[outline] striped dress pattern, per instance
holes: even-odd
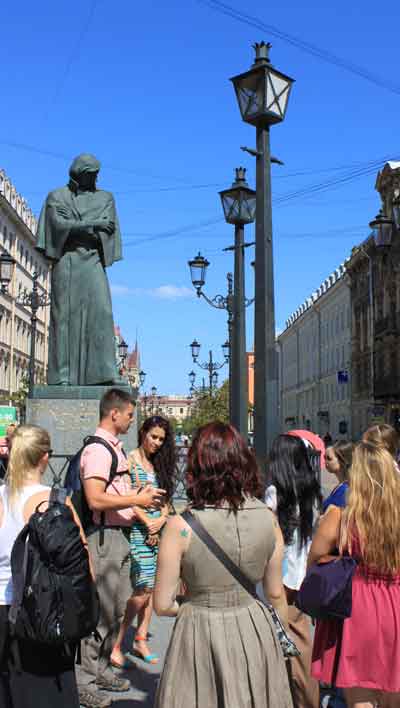
[[[158,553],[158,546],[150,546],[145,543],[148,536],[148,530],[145,524],[136,519],[132,526],[130,534],[131,562],[131,577],[134,590],[151,590],[154,588]],[[133,487],[143,486],[147,483],[155,483],[155,477],[154,473],[144,470],[141,465],[131,459],[130,462],[130,474]],[[146,509],[146,514],[154,518],[160,517],[161,513],[159,510],[152,510]]]

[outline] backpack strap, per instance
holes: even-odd
[[[106,448],[111,455],[112,460],[110,469],[110,473],[109,478],[106,484],[106,488],[112,483],[115,477],[124,473],[125,472],[118,472],[118,458],[117,454],[112,446],[102,437],[93,435],[94,436],[87,436],[84,440],[84,444],[80,452],[82,453],[85,448],[89,445],[94,444],[99,444]]]
[[[26,543],[29,533],[29,525],[26,524],[17,537],[12,548],[11,562],[13,585],[13,598],[9,613],[10,630],[13,634],[13,629],[22,604],[26,576],[28,552],[28,544]]]
[[[112,460],[110,470],[109,478],[106,484],[105,490],[111,485],[116,476],[120,476],[126,473],[125,470],[118,473],[118,456],[113,447],[103,438],[99,436],[93,435],[85,437],[83,447],[81,451],[89,445],[94,444],[99,444],[106,448],[110,452]],[[100,514],[100,530],[99,545],[102,546],[104,542],[105,512],[103,510]],[[123,451],[125,458],[127,454]]]

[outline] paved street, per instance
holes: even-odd
[[[151,635],[149,643],[152,650],[160,656],[160,662],[156,665],[149,665],[128,653],[129,658],[134,662],[135,668],[131,670],[118,672],[121,676],[128,678],[132,684],[132,688],[129,693],[111,694],[113,698],[113,708],[148,708],[152,708],[158,681],[161,672],[165,654],[174,622],[174,620],[169,618],[159,618],[154,614],[150,630]],[[132,643],[134,634],[133,629],[127,639],[127,649]]]

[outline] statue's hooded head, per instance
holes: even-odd
[[[78,189],[95,189],[97,176],[101,166],[96,157],[90,154],[83,153],[75,158],[72,163],[69,172],[70,178],[69,187],[75,191]]]

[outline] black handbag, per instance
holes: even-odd
[[[288,635],[277,612],[270,603],[259,598],[255,586],[251,581],[229,557],[217,542],[213,538],[197,518],[187,509],[181,516],[208,548],[213,555],[219,560],[226,569],[245,590],[255,599],[265,605],[271,616],[282,651],[286,660],[301,655],[295,644]]]

